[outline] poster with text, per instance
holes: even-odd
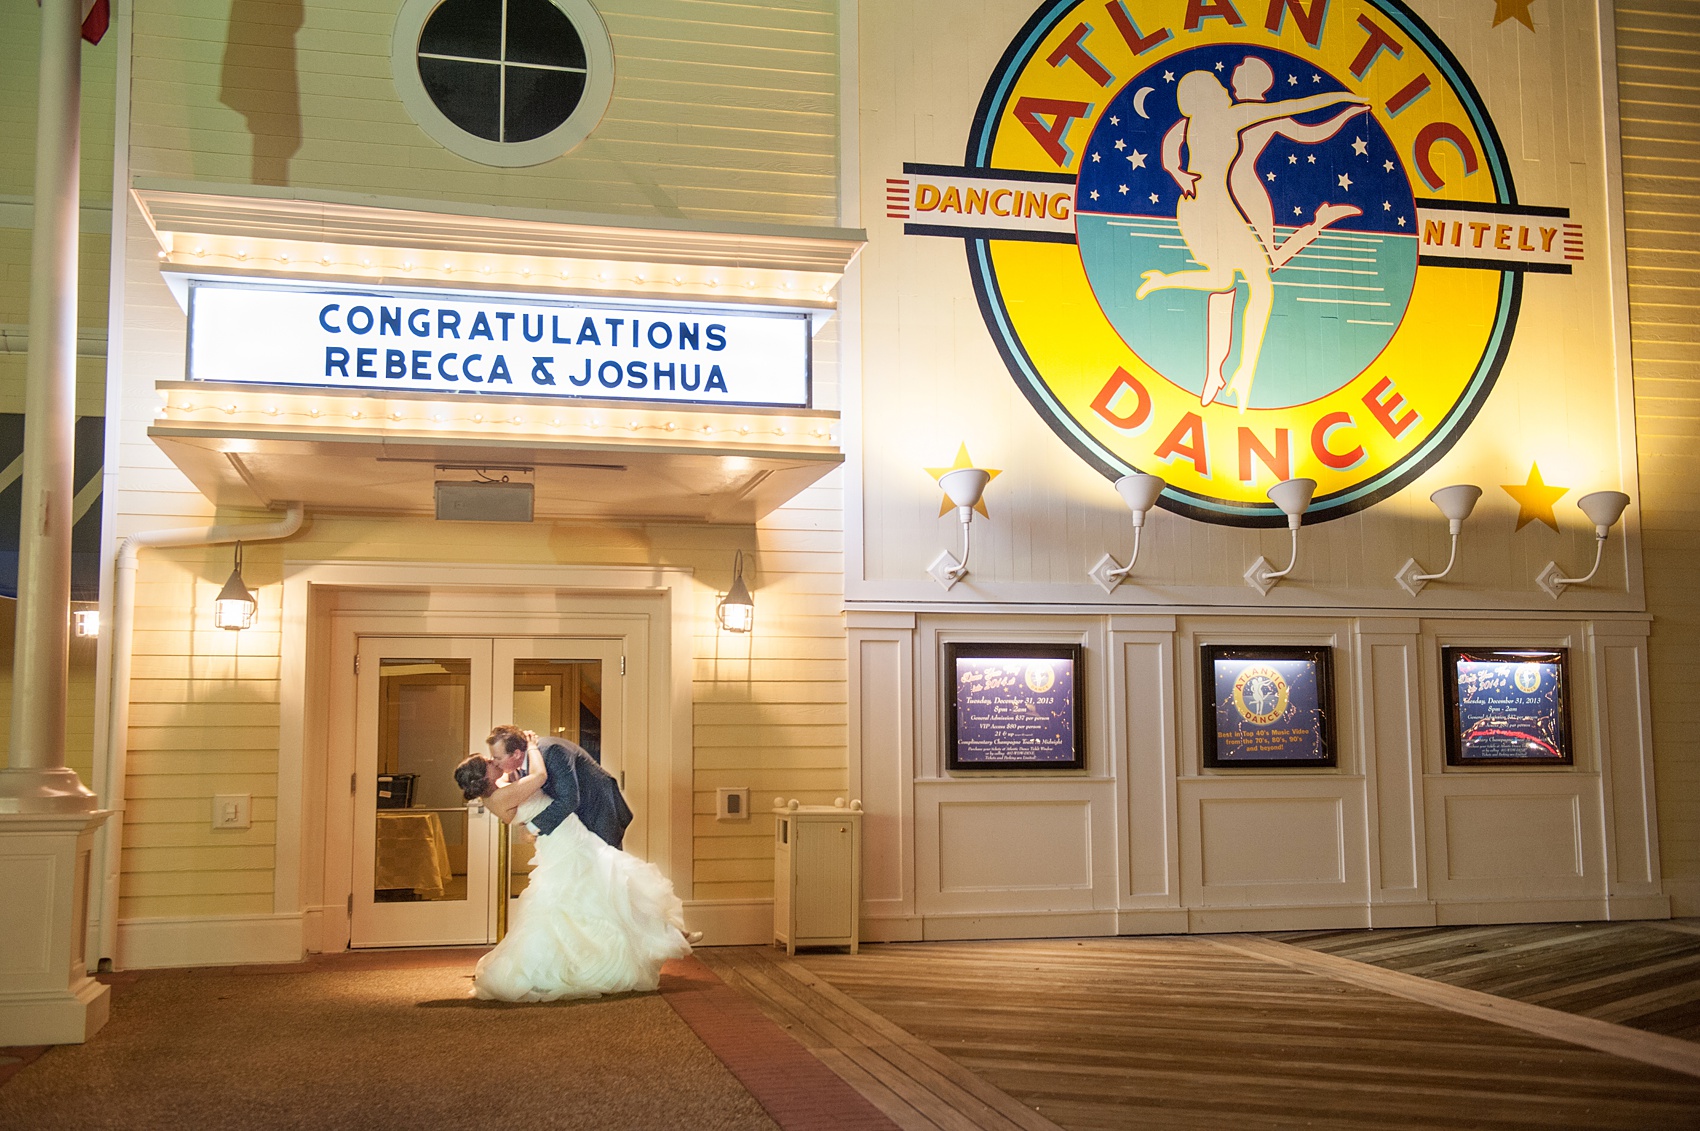
[[[1332,719],[1332,678],[1330,650],[1322,647],[1274,648],[1206,646],[1203,650],[1202,674],[1209,698],[1204,714],[1204,765],[1208,768],[1242,767],[1335,766]]]
[[[1564,649],[1525,650],[1448,647],[1442,651],[1448,706],[1447,752],[1449,764],[1573,764],[1568,725],[1567,658]]]
[[[1078,696],[1081,649],[1078,645],[1029,644],[1025,645],[947,644],[947,669],[951,682],[947,758],[949,769],[1076,769],[1084,767]]]

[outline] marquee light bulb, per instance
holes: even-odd
[[[279,258],[279,263],[287,264],[290,260],[288,253],[280,253]]]
[[[389,415],[392,420],[397,421],[401,421],[403,418],[403,414],[398,411],[392,411]]]
[[[444,419],[443,415],[440,413],[433,413],[431,417],[432,421],[436,423],[442,423]]]
[[[321,415],[321,410],[316,406],[309,409],[309,416],[316,418]]]
[[[481,423],[484,421],[484,417],[482,413],[474,413],[471,419],[476,423]]]
[[[523,422],[523,418],[520,414],[516,414],[511,417],[511,423],[515,425],[521,425]]]

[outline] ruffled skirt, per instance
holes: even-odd
[[[538,838],[529,884],[514,903],[508,935],[477,964],[473,993],[480,999],[537,1002],[657,989],[662,963],[691,953],[683,933],[683,909],[670,881],[652,864],[609,846],[571,814],[554,832]]]

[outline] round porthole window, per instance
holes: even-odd
[[[602,117],[613,91],[613,54],[606,30],[589,0],[404,0],[392,44],[392,70],[403,104],[425,132],[454,153],[483,164],[513,168],[538,164],[567,152],[585,138]]]

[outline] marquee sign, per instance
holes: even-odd
[[[1494,127],[1468,77],[1427,26],[1395,0],[1057,0],[1039,9],[1013,40],[984,90],[962,167],[913,164],[887,182],[887,210],[910,234],[963,238],[982,313],[1012,375],[1037,411],[1077,453],[1112,478],[1140,469],[1168,479],[1161,505],[1209,521],[1258,527],[1285,523],[1264,492],[1274,482],[1296,475],[1319,481],[1307,521],[1348,515],[1396,491],[1451,448],[1478,411],[1500,373],[1530,274],[1566,276],[1585,253],[1583,230],[1564,209],[1520,204]]]
[[[190,284],[187,376],[189,380],[443,393],[610,399],[689,404],[808,407],[810,396],[810,334],[807,314],[752,312],[733,307],[672,307],[575,302],[536,297],[403,289],[318,288],[197,281]]]

